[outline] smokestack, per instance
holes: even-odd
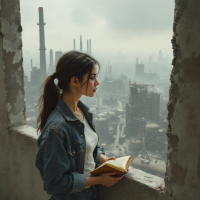
[[[87,53],[90,54],[91,54],[91,40],[87,40]]]
[[[74,38],[74,52],[76,49],[76,42]]]
[[[32,60],[31,58],[31,60],[31,71],[33,67]]]
[[[87,40],[87,52],[89,55],[89,40]]]
[[[53,65],[54,67],[53,62],[53,51],[54,50],[50,49],[50,60],[49,71],[52,72],[54,71],[54,68]]]
[[[39,7],[39,24],[38,22],[39,27],[40,43],[40,50],[39,48],[40,52],[40,79],[42,84],[46,77],[46,54],[45,49],[46,51],[45,44],[45,40],[44,25],[46,25],[46,23],[44,23],[43,11],[43,7]]]
[[[89,51],[91,55],[91,38],[89,41]]]
[[[80,50],[82,53],[82,36],[80,36]]]

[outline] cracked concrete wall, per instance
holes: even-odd
[[[168,135],[169,149],[168,154],[167,169],[165,181],[166,185],[166,191],[176,200],[181,200],[186,199],[191,200],[200,199],[200,122],[200,0],[175,0],[174,20],[173,31],[174,32],[172,40],[174,58],[172,63],[173,65],[173,69],[171,75],[170,100],[168,104],[168,117],[169,123],[167,135]]]
[[[2,71],[1,75],[3,76],[4,83],[2,84],[0,89],[6,91],[6,95],[5,106],[4,104],[6,110],[8,122],[8,127],[14,127],[14,126],[26,124],[25,112],[24,89],[24,80],[23,78],[24,74],[22,64],[23,59],[22,58],[22,45],[21,34],[22,30],[20,12],[20,7],[19,0],[1,0],[0,3],[1,10],[0,11],[0,36],[1,44],[0,42],[1,59],[1,65],[0,67]]]

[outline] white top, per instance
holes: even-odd
[[[84,170],[83,174],[87,177],[89,177],[91,174],[91,170],[92,172],[95,168],[95,162],[93,156],[93,152],[96,146],[98,141],[98,137],[96,133],[92,130],[84,116],[84,120],[83,122],[85,126],[84,129],[86,145],[86,150],[85,157]]]

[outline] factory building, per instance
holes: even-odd
[[[34,87],[40,87],[40,76],[41,70],[36,67],[32,67],[31,76],[31,86]]]
[[[145,69],[145,65],[141,63],[140,65],[138,62],[138,57],[136,60],[136,66],[135,70],[136,69],[135,73],[136,77],[136,80],[142,80],[146,82],[146,81],[149,82],[154,81],[158,79],[158,77],[157,73],[154,72],[153,74],[151,71],[148,73],[144,71]]]
[[[148,123],[153,122],[157,124],[159,123],[159,114],[160,98],[160,94],[154,92],[154,85],[138,84],[129,82],[130,90],[129,101],[130,102],[126,104],[126,122],[125,133],[126,135],[143,137],[145,133],[145,125]],[[149,86],[151,86],[153,90],[149,92],[148,89]]]

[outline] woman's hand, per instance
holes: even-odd
[[[114,160],[117,158],[115,156],[109,157],[109,158],[102,154],[100,154],[99,158],[98,163],[101,164],[109,160]]]
[[[107,187],[110,187],[119,181],[125,176],[123,175],[119,177],[113,177],[110,175],[114,175],[117,173],[115,172],[109,172],[111,173],[106,173],[102,174],[98,177],[100,177],[100,184],[101,184]]]

